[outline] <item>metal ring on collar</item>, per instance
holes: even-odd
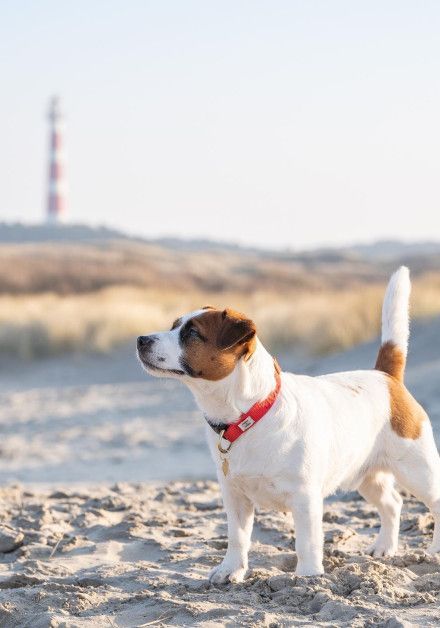
[[[225,430],[224,429],[220,432],[219,437],[219,439],[217,444],[218,450],[223,454],[227,454],[230,449],[232,445],[232,442],[227,441],[230,443],[226,449],[222,447],[222,441]]]

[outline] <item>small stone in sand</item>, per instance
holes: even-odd
[[[12,552],[23,544],[24,538],[23,533],[14,530],[9,528],[2,527],[0,530],[0,553],[7,553]]]

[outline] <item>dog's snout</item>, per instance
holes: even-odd
[[[155,341],[155,337],[153,336],[139,336],[137,340],[137,345],[138,349],[151,349],[151,348]]]

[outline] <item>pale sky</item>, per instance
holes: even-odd
[[[134,234],[203,237],[270,246],[305,247],[385,238],[440,239],[440,1],[359,0],[153,0],[36,0],[6,1],[0,5],[0,220],[36,222],[43,218],[46,189],[47,127],[45,116],[49,96],[60,93],[67,118],[66,139],[68,152],[69,221],[106,224]]]

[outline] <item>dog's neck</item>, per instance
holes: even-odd
[[[235,421],[255,403],[267,397],[275,386],[274,359],[266,350],[257,338],[255,351],[247,361],[241,358],[232,373],[220,381],[209,381],[201,379],[191,379],[186,382],[193,394],[201,410],[212,423],[229,423]]]

